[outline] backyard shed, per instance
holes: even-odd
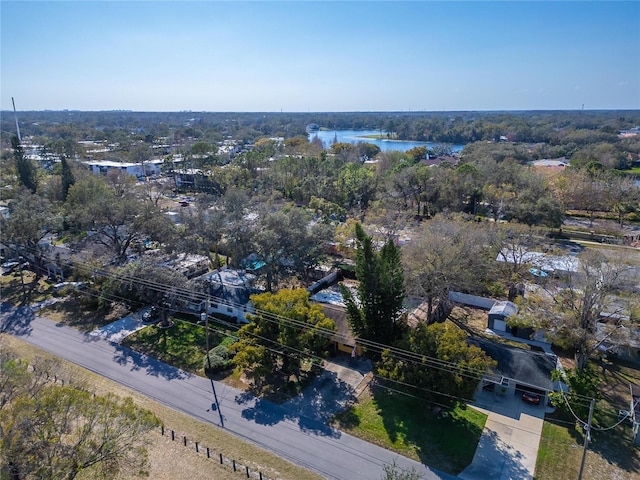
[[[515,303],[508,301],[497,301],[491,308],[488,313],[488,328],[492,330],[507,332],[510,331],[506,321],[508,317],[517,313],[519,309]]]

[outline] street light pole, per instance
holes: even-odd
[[[209,329],[208,325],[209,299],[206,300],[205,307],[205,311],[201,315],[201,320],[204,320],[205,324],[205,340],[206,350],[207,366],[209,373],[211,369],[209,351],[210,353],[209,342]],[[216,409],[218,412],[220,420],[220,425],[224,428],[224,423],[220,408],[219,402],[215,388],[215,382],[211,377],[210,379],[215,402]]]

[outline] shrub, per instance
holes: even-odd
[[[230,351],[226,345],[220,344],[210,350],[204,360],[204,366],[203,366],[205,374],[208,375],[232,368],[234,352]]]

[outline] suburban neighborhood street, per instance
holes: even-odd
[[[301,416],[299,407],[296,403],[280,406],[254,397],[217,381],[215,385],[225,429],[296,464],[317,472],[328,479],[351,480],[370,480],[382,477],[383,465],[394,461],[402,468],[415,468],[426,480],[449,479],[455,478],[379,447],[328,427],[321,421],[323,411],[316,417],[308,407],[304,409],[305,416]],[[148,397],[200,420],[220,425],[219,413],[211,408],[214,399],[210,380],[183,371],[110,342],[97,335],[88,335],[38,316],[28,307],[13,309],[2,303],[0,310],[0,331],[14,335],[33,345],[128,387]]]

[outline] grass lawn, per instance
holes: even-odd
[[[187,321],[172,318],[173,326],[163,330],[156,325],[151,325],[127,337],[122,344],[139,352],[144,353],[179,368],[202,376],[206,349],[205,330],[204,326],[195,324]],[[225,339],[225,334],[210,329],[209,338],[210,348],[214,347]]]
[[[48,283],[45,278],[36,279],[36,275],[32,272],[27,270],[23,270],[22,275],[22,280],[19,272],[15,272],[0,276],[0,299],[14,306],[18,306],[22,304],[32,304],[44,300],[52,295],[53,291],[52,284]]]
[[[445,472],[456,474],[463,470],[472,460],[486,420],[487,416],[471,408],[457,407],[439,415],[435,414],[428,402],[401,394],[376,389],[373,393],[366,391],[360,397],[357,404],[335,418],[335,426],[344,431],[386,448],[397,452]]]
[[[593,432],[587,453],[583,478],[588,479],[603,479],[636,480],[640,479],[640,447],[634,447],[630,424],[625,423],[610,431],[604,432]],[[583,450],[584,437],[581,430],[576,429],[574,423],[567,418],[561,419],[555,415],[547,418],[544,423],[537,461],[535,478],[547,480],[562,480],[578,477]]]
[[[584,437],[582,431],[576,428],[574,418],[557,412],[545,419],[536,467],[536,479],[563,480],[577,477],[582,456]],[[594,431],[586,457],[583,478],[631,480],[640,480],[640,447],[634,447],[630,423],[625,422],[613,429],[603,432]],[[618,410],[628,410],[630,399],[629,383],[640,384],[640,369],[633,365],[621,361],[609,362],[593,361],[594,366],[601,379],[600,390],[604,399],[597,404],[594,418],[598,427],[608,427],[616,423]]]

